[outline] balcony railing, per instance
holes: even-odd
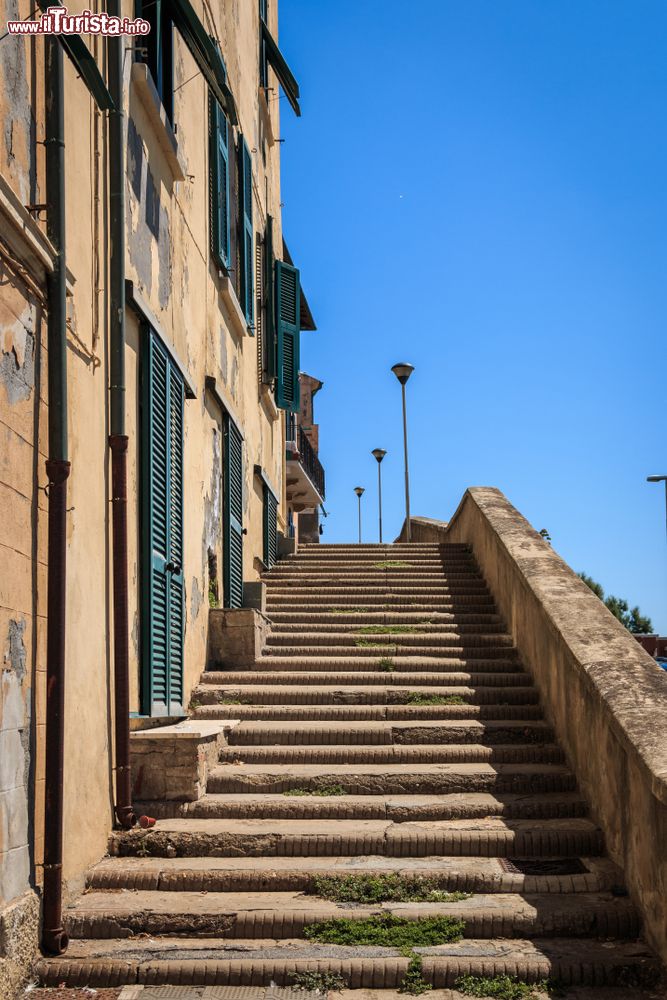
[[[322,500],[325,498],[325,472],[312,445],[302,427],[296,427],[299,456],[300,463],[315,486]]]

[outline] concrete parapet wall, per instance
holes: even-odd
[[[412,520],[412,541],[468,542],[525,663],[539,688],[546,714],[566,752],[593,815],[604,831],[609,854],[625,873],[628,888],[643,915],[645,935],[652,947],[667,961],[667,676],[593,593],[496,488],[469,488],[449,524],[418,518]]]

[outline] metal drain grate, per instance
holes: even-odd
[[[521,874],[529,876],[564,876],[585,874],[589,871],[579,858],[543,859],[499,859],[501,866],[506,873]]]

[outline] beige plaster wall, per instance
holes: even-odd
[[[414,541],[467,542],[470,546],[520,652],[541,693],[543,704],[597,821],[603,829],[609,854],[624,871],[628,887],[643,915],[646,938],[665,961],[667,957],[667,689],[667,676],[630,634],[497,489],[470,488],[448,526],[418,518],[414,520]]]

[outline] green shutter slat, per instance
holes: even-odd
[[[254,323],[254,251],[253,247],[254,237],[252,204],[253,200],[252,187],[252,161],[250,151],[242,135],[239,139],[239,216],[240,244],[241,294],[243,311],[248,325],[252,327]]]
[[[230,185],[229,158],[229,126],[227,118],[219,104],[211,93],[209,97],[210,140],[210,176],[209,185],[210,193],[211,249],[216,260],[224,270],[228,270],[230,266]]]
[[[183,694],[183,626],[184,622],[182,557],[183,551],[183,422],[184,384],[181,376],[162,343],[152,330],[147,328],[142,364],[142,530],[144,542],[142,552],[142,712],[153,716],[178,714],[181,710]]]
[[[298,410],[300,402],[299,372],[300,356],[300,278],[298,269],[279,260],[276,264],[276,277],[275,281],[276,301],[277,367],[276,402],[279,407],[293,412]]]
[[[242,607],[243,601],[243,440],[234,422],[226,414],[225,419],[225,454],[224,458],[225,476],[224,511],[224,602],[226,607],[235,608]]]
[[[263,561],[269,569],[273,567],[277,560],[277,499],[265,483],[264,488],[263,533]]]
[[[277,356],[275,309],[275,265],[273,245],[273,218],[268,215],[266,224],[265,235],[264,270],[265,307],[264,344],[264,375],[267,382],[271,381],[276,377],[277,367]]]

